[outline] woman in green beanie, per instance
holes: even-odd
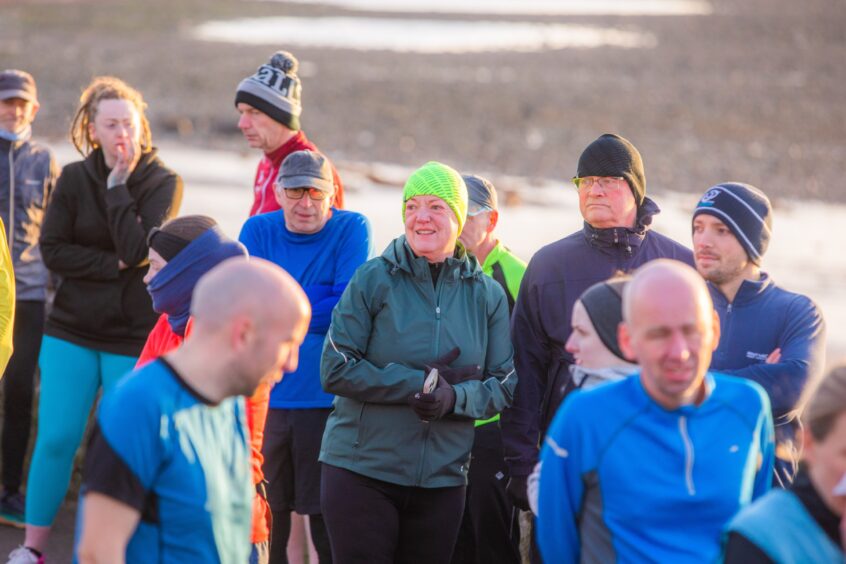
[[[320,459],[323,463],[321,503],[335,562],[449,562],[455,544],[462,515],[475,420],[489,418],[511,404],[516,381],[509,330],[508,304],[501,286],[483,274],[478,262],[457,240],[467,214],[467,189],[459,173],[445,165],[431,161],[414,172],[405,185],[403,196],[404,235],[394,239],[382,255],[360,266],[334,310],[321,361],[321,379],[324,390],[337,396],[323,438]],[[438,381],[424,392],[424,381],[433,367],[438,369]]]

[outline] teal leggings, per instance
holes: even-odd
[[[37,436],[28,476],[26,496],[26,524],[38,526],[51,526],[69,485],[74,456],[81,442],[89,414],[100,385],[107,393],[122,376],[134,368],[137,358],[97,351],[44,335],[39,360],[41,378]]]

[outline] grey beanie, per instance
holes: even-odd
[[[238,86],[234,104],[245,103],[257,109],[292,130],[296,131],[300,129],[300,116],[302,111],[301,100],[301,82],[297,75],[298,61],[292,54],[286,51],[278,51],[273,55],[268,63],[259,67],[255,74],[242,80]]]
[[[583,152],[578,161],[577,177],[593,176],[602,177],[623,177],[628,182],[638,207],[642,204],[645,197],[646,185],[643,162],[639,152],[632,143],[619,135],[607,133],[594,140]]]

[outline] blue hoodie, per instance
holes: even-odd
[[[571,394],[552,422],[542,450],[537,537],[544,562],[674,562],[713,562],[719,555],[722,528],[741,508],[769,491],[774,457],[773,428],[768,399],[759,385],[738,378],[709,373],[705,381],[710,393],[700,405],[687,405],[671,411],[663,408],[646,393],[639,375]]]

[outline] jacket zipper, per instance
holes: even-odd
[[[441,321],[441,310],[439,305],[443,281],[446,274],[445,272],[446,264],[441,269],[434,293],[435,310],[435,326],[434,353],[436,357],[439,355],[440,327]],[[420,463],[418,471],[417,482],[418,486],[422,484],[425,461],[431,424],[425,424],[423,431],[423,442]]]
[[[691,497],[696,494],[694,481],[693,478],[693,469],[695,456],[693,446],[688,433],[687,426],[687,419],[684,415],[679,418],[679,429],[685,448],[685,480],[688,493]]]

